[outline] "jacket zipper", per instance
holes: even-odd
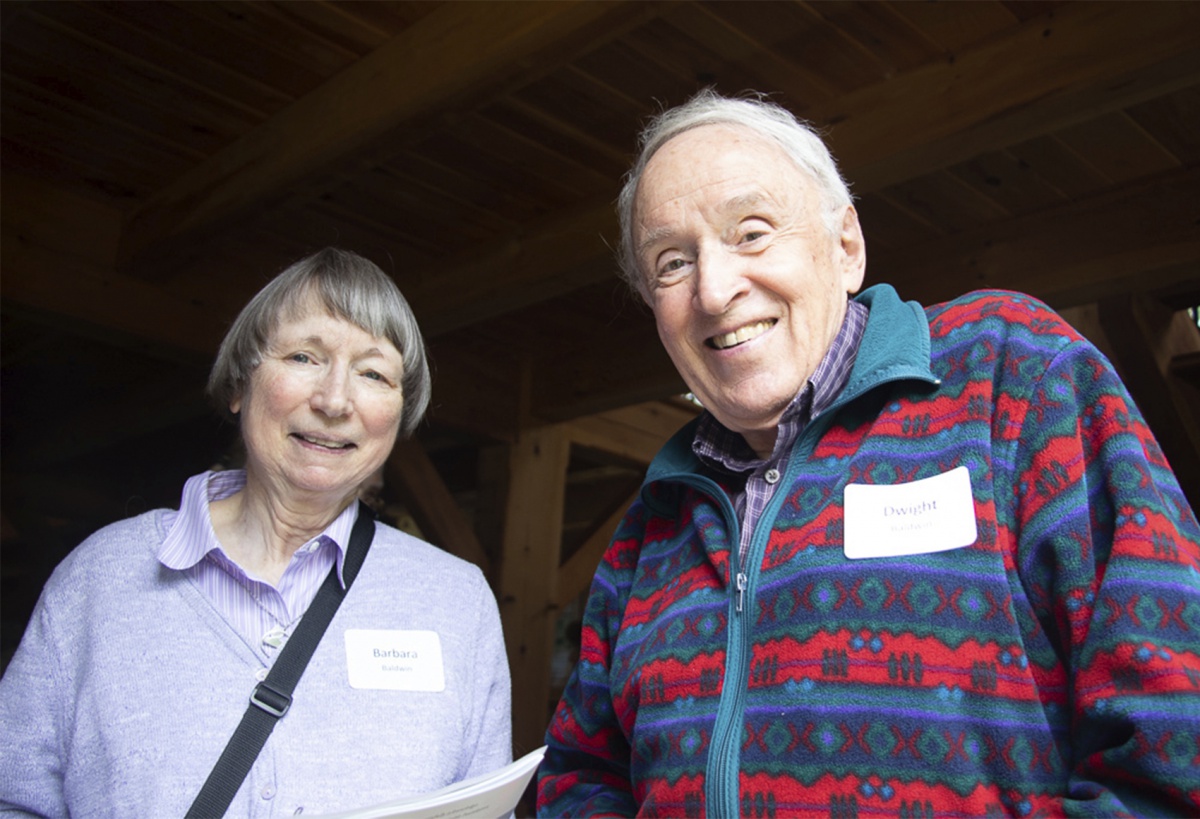
[[[744,683],[749,662],[749,629],[743,621],[744,614],[745,592],[749,585],[749,577],[739,570],[736,574],[737,591],[729,620],[724,682],[715,721],[713,739],[706,766],[706,814],[710,816],[738,817],[740,750],[738,746],[741,736],[740,723],[748,691]]]
[[[751,651],[751,614],[754,602],[754,583],[770,529],[769,525],[764,531],[761,527],[755,532],[746,556],[747,562],[745,570],[739,565],[737,539],[731,543],[731,572],[735,582],[730,604],[725,674],[706,771],[706,813],[711,816],[739,816],[739,785],[741,726],[748,691],[747,684]],[[759,520],[759,524],[774,519],[787,492],[776,492]],[[734,517],[733,533],[738,531],[738,523]],[[789,479],[793,466],[789,461]]]
[[[857,396],[847,395],[836,401],[822,414],[812,420],[796,441],[783,480],[759,519],[758,526],[746,555],[747,565],[744,572],[738,562],[737,539],[731,543],[731,565],[736,593],[731,595],[726,658],[726,670],[706,768],[706,813],[711,816],[735,817],[740,815],[739,804],[740,740],[746,698],[748,693],[749,661],[751,654],[751,614],[754,603],[754,586],[772,525],[793,481],[800,464],[807,456],[837,410]],[[718,495],[729,510],[731,524],[730,531],[737,535],[739,524],[726,495],[718,488]]]

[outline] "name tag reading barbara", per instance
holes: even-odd
[[[444,667],[439,635],[435,631],[417,630],[385,630],[347,629],[345,635],[349,685],[357,689],[439,692],[445,689]]]
[[[909,483],[885,485],[847,484],[844,496],[844,551],[847,558],[864,558],[912,555],[944,551],[972,545],[978,536],[968,468],[960,466],[945,473]]]

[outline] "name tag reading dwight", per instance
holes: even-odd
[[[968,468],[961,466],[945,473],[910,483],[887,485],[847,484],[844,495],[844,549],[846,557],[853,559],[921,554],[950,550],[972,545],[978,536]]]
[[[435,631],[419,630],[385,630],[347,629],[345,638],[349,683],[352,688],[363,689],[438,692],[445,689],[444,669],[439,635]]]

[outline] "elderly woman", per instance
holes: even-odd
[[[248,303],[222,344],[209,381],[209,395],[238,419],[246,453],[245,470],[197,474],[184,486],[179,510],[160,509],[108,526],[86,540],[53,572],[0,687],[0,807],[50,816],[177,816],[221,813],[223,804],[196,799],[220,756],[246,757],[230,739],[241,722],[268,724],[265,745],[243,762],[244,781],[235,777],[230,815],[294,815],[344,810],[432,790],[510,762],[510,684],[496,602],[479,569],[373,519],[356,500],[360,485],[385,462],[398,436],[412,433],[429,402],[430,380],[422,340],[412,313],[391,279],[372,263],[351,253],[326,249],[287,268]],[[288,674],[296,675],[289,640],[324,607],[335,599],[333,619],[318,640],[288,700]]]

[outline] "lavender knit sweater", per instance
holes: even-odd
[[[53,816],[183,816],[241,717],[268,656],[236,635],[188,579],[157,562],[153,549],[165,535],[161,509],[108,526],[85,541],[56,570],[44,590],[19,649],[0,682],[0,814],[10,810]],[[511,760],[510,683],[496,602],[479,569],[392,528],[377,523],[375,539],[362,570],[324,636],[294,694],[294,705],[276,728],[232,804],[228,815],[262,817],[337,811],[431,790],[502,766]],[[345,634],[348,629],[429,630],[440,635],[446,686],[439,693],[351,688]]]

